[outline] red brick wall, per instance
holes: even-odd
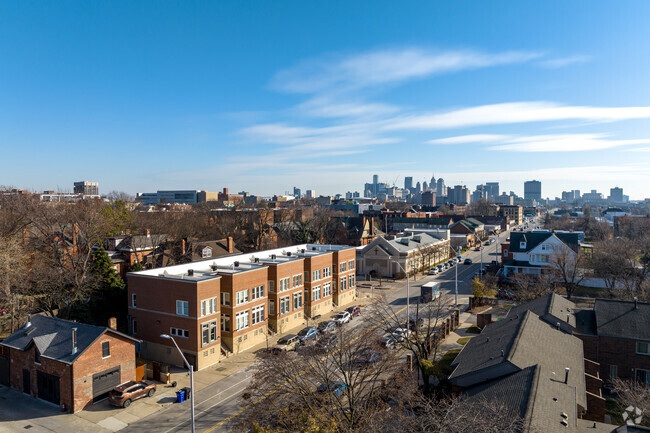
[[[255,325],[252,324],[252,318],[249,318],[249,327],[239,331],[234,331],[236,324],[235,316],[239,312],[246,310],[250,310],[261,305],[265,305],[265,316],[268,317],[268,267],[233,274],[222,274],[221,290],[230,293],[231,307],[221,306],[223,314],[229,314],[231,321],[231,332],[225,334],[235,337],[248,332],[267,325],[267,320]],[[264,284],[266,297],[252,301],[252,293],[249,292],[249,302],[238,306],[235,305],[236,301],[235,293],[242,290],[250,289]]]
[[[38,394],[37,373],[39,371],[56,376],[60,378],[60,400],[59,404],[65,404],[66,408],[72,407],[71,367],[67,364],[42,357],[40,365],[35,363],[35,345],[25,351],[10,349],[10,386],[22,392],[23,390],[23,369],[30,370],[31,395],[36,398]]]
[[[74,405],[72,410],[76,412],[92,404],[93,394],[93,388],[92,377],[93,375],[115,367],[120,366],[121,376],[121,383],[135,379],[135,343],[123,337],[109,333],[105,333],[81,354],[75,361],[72,367]],[[105,358],[102,357],[102,343],[109,342],[110,356]]]
[[[611,365],[616,365],[618,368],[618,377],[628,380],[634,378],[634,369],[639,369],[650,370],[650,355],[636,354],[636,340],[600,336],[598,339],[598,357],[597,361],[601,364],[601,378],[604,380],[610,380],[609,370]]]
[[[307,293],[304,300],[305,312],[308,316],[312,307],[319,304],[332,299],[332,296],[323,297],[322,286],[326,283],[332,283],[332,277],[323,278],[314,282],[311,281],[312,277],[312,271],[325,268],[329,266],[332,267],[332,275],[334,275],[334,269],[335,263],[332,253],[326,253],[317,256],[307,257],[305,258],[305,262],[304,270],[307,274],[304,282]],[[311,301],[312,293],[312,287],[321,286],[321,299],[314,302]]]

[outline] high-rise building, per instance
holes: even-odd
[[[452,189],[451,187],[448,192],[448,199],[449,203],[461,205],[470,203],[470,195],[471,197],[470,191],[466,186],[462,185],[457,185]]]
[[[404,184],[404,189],[410,191],[413,187],[413,178],[409,176],[410,177],[405,177]]]
[[[416,184],[415,188],[415,192],[418,193],[422,192],[421,191],[421,185],[419,181]]]
[[[74,193],[77,194],[90,195],[97,196],[99,195],[98,186],[98,182],[80,181],[78,182],[74,182]]]
[[[535,200],[539,201],[542,197],[541,186],[541,182],[536,180],[531,180],[533,181],[528,181],[524,182],[524,199],[529,200]]]
[[[422,191],[428,191],[429,189],[429,183],[428,185],[427,181],[424,181],[422,185]]]
[[[615,187],[610,189],[610,195],[607,200],[613,203],[622,203],[624,202],[623,189],[618,187]]]
[[[316,195],[315,190],[314,190],[308,189],[310,190],[306,190],[305,198],[306,197],[308,199],[315,199],[316,197]]]
[[[433,190],[437,189],[436,188],[436,180],[434,175],[433,174],[430,183],[430,188]]]
[[[487,190],[488,198],[489,199],[494,201],[496,197],[498,197],[500,193],[499,190],[499,183],[497,182],[487,182],[485,185]]]
[[[293,194],[296,199],[297,199],[301,198],[301,189],[297,188],[298,187],[293,187]]]
[[[436,183],[436,193],[437,197],[447,196],[447,189],[444,182],[443,178],[439,178]]]
[[[422,206],[425,206],[432,207],[436,206],[436,195],[434,192],[430,191],[426,191],[422,193],[421,201]]]
[[[373,176],[373,184],[375,184],[375,186],[378,182],[378,176],[379,175],[375,174]]]

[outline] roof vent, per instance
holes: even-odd
[[[567,419],[568,419],[568,414],[564,412],[562,412],[561,415],[562,418]]]
[[[634,297],[634,309],[638,309],[638,305],[637,302],[638,302],[638,298],[636,297]]]
[[[316,247],[312,247],[312,251],[316,251],[318,249]]]
[[[501,357],[504,357],[504,350],[501,350]]]
[[[564,418],[561,422],[562,425],[566,427],[568,426],[568,424],[567,420],[564,420]]]
[[[271,257],[272,260],[275,260],[277,258],[276,254],[272,254]]]
[[[217,271],[218,267],[216,264],[215,264],[211,265],[212,272],[213,271]]]
[[[290,251],[285,254],[289,257],[290,257],[292,253]]]
[[[259,263],[259,258],[255,257],[254,259],[254,263]]]
[[[235,261],[234,263],[234,267],[239,267],[240,263],[239,261]]]
[[[559,330],[560,328],[560,322],[557,322],[556,325],[556,329]]]
[[[194,271],[193,269],[189,269],[187,273],[188,276],[192,276],[194,275]]]
[[[304,253],[305,253],[306,250],[305,249],[301,249],[301,252]]]

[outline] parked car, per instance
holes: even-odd
[[[332,318],[332,322],[333,321],[339,325],[341,325],[350,321],[351,317],[350,313],[346,311],[345,311],[338,313]]]
[[[440,272],[444,271],[445,267],[444,269],[444,265],[440,264],[436,266],[438,267],[437,268],[439,272]]]
[[[411,330],[404,328],[395,328],[391,334],[390,334],[395,340],[399,341],[403,341],[411,335]]]
[[[155,382],[147,380],[137,382],[135,381],[129,381],[118,386],[109,392],[108,400],[113,405],[126,408],[130,406],[133,401],[145,397],[150,397],[154,395],[156,391],[156,386]]]
[[[436,275],[440,272],[437,267],[434,267],[429,270],[429,275]]]
[[[360,307],[358,306],[352,306],[350,307],[349,307],[345,310],[351,315],[349,316],[354,317],[360,315],[361,311]]]
[[[453,267],[456,263],[453,259],[450,259],[447,263],[447,264],[449,267]]]
[[[504,289],[499,289],[497,292],[497,297],[503,299],[514,299],[514,294],[512,291]]]
[[[323,321],[318,324],[318,331],[321,333],[325,333],[330,332],[335,330],[336,326],[337,325],[335,321]]]
[[[482,249],[482,248],[480,245],[476,247],[475,250],[476,251],[481,251]]]
[[[396,339],[391,335],[387,335],[382,338],[381,343],[381,347],[388,349],[394,349],[396,348],[398,343]]]
[[[464,264],[467,265],[471,265],[473,262],[471,258],[467,258],[464,260]]]
[[[319,393],[323,393],[330,392],[339,398],[344,393],[346,386],[343,382],[335,381],[328,384],[323,384],[319,385],[317,389]]]
[[[338,343],[338,337],[334,334],[329,334],[325,335],[321,335],[316,342],[315,349],[322,351],[328,351],[335,347]]]
[[[382,354],[379,352],[370,348],[365,348],[356,353],[354,361],[354,365],[358,367],[369,367],[381,360]]]
[[[463,257],[461,255],[457,255],[456,258],[458,260],[458,264],[459,263],[463,261]]]
[[[296,346],[300,344],[300,339],[297,335],[293,334],[288,334],[281,337],[274,346],[270,349],[272,353],[286,352],[287,351],[296,349]]]
[[[315,339],[318,335],[318,331],[316,327],[304,327],[298,334],[299,339],[302,344],[305,344],[310,341]]]

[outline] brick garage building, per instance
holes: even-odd
[[[583,341],[585,354],[600,364],[600,375],[606,382],[618,378],[629,380],[634,379],[650,387],[650,303],[597,299],[592,310],[581,310],[576,313],[576,329],[573,333]]]
[[[135,345],[138,341],[111,328],[95,326],[63,320],[58,318],[39,315],[31,318],[25,326],[12,334],[0,344],[2,355],[0,374],[3,383],[8,383],[11,387],[27,394],[53,403],[73,412],[78,412],[95,401],[104,398],[113,387],[129,380],[135,380]]]

